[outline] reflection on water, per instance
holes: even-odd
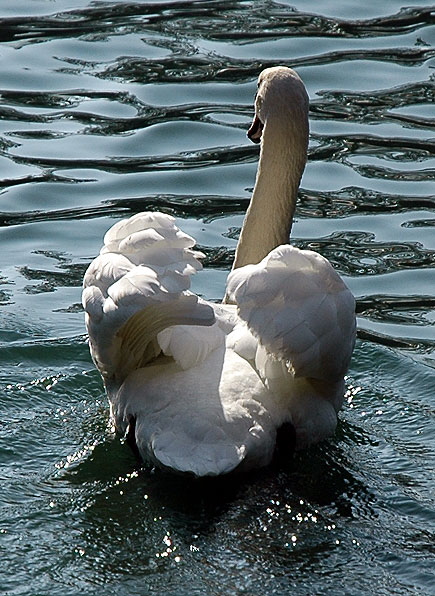
[[[2,389],[0,396],[0,477],[2,481],[0,539],[4,548],[0,583],[5,594],[170,594],[428,594],[433,589],[434,499],[434,221],[434,6],[403,7],[398,0],[354,5],[338,0],[331,2],[224,1],[88,2],[19,0],[2,8],[0,41],[2,50],[0,94],[0,223],[2,231],[0,278]],[[206,255],[205,268],[193,281],[199,294],[220,300],[254,179],[259,148],[246,143],[258,71],[279,62],[298,68],[310,93],[311,145],[293,229],[294,244],[323,253],[346,279],[357,297],[359,338],[347,383],[347,400],[335,438],[249,477],[192,482],[142,467],[110,427],[103,387],[88,355],[80,299],[82,274],[100,247],[102,235],[114,221],[148,208],[174,214]]]

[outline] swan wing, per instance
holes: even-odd
[[[232,302],[237,304],[239,315],[263,347],[276,359],[285,363],[294,376],[333,381],[340,379],[347,371],[355,340],[355,303],[353,295],[326,258],[312,251],[300,250],[289,245],[282,245],[273,250],[258,265],[248,265],[235,270],[230,274],[227,284],[227,294]]]
[[[106,382],[114,381],[118,386],[129,373],[153,360],[162,350],[157,335],[170,326],[181,325],[210,326],[215,322],[214,312],[211,306],[199,300],[197,296],[189,292],[191,274],[202,268],[199,260],[203,255],[193,249],[195,240],[175,227],[173,217],[160,213],[141,213],[116,224],[106,233],[102,249],[85,274],[82,298],[85,313],[91,353],[95,362]]]

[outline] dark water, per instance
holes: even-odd
[[[434,73],[435,7],[424,1],[407,8],[397,0],[383,2],[305,1],[90,2],[83,0],[18,0],[0,4],[0,206],[1,240],[0,263],[1,358],[0,435],[1,508],[0,513],[0,593],[10,596],[134,595],[435,594],[435,434],[434,411],[435,318]],[[111,432],[103,388],[88,353],[80,304],[80,281],[87,265],[98,252],[104,231],[119,218],[150,208],[175,213],[185,231],[194,235],[207,255],[207,267],[195,280],[195,290],[211,299],[220,299],[255,175],[258,148],[247,143],[245,135],[251,116],[256,77],[262,67],[280,63],[295,67],[306,83],[311,100],[310,160],[302,183],[293,242],[325,254],[348,281],[358,300],[359,337],[348,380],[348,397],[335,438],[298,455],[284,468],[269,469],[244,478],[191,483],[140,467],[127,447]]]

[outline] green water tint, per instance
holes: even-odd
[[[0,400],[1,547],[0,591],[6,595],[194,594],[429,594],[433,590],[434,492],[434,234],[433,67],[434,12],[430,5],[403,9],[397,0],[359,5],[338,0],[332,3],[211,1],[99,4],[20,0],[3,8],[0,126],[1,227],[0,278],[2,385]],[[193,483],[141,467],[127,446],[112,433],[102,383],[89,357],[80,302],[82,274],[99,249],[103,234],[116,220],[149,208],[174,214],[206,255],[205,269],[193,279],[196,293],[220,301],[253,184],[258,152],[244,137],[251,118],[256,75],[263,67],[278,63],[296,67],[310,91],[311,146],[293,229],[294,244],[319,251],[331,261],[353,290],[358,300],[359,337],[348,379],[348,393],[336,435],[328,442],[296,455],[286,468],[271,468],[245,478]]]

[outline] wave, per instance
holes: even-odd
[[[51,14],[5,18],[1,19],[1,31],[0,42],[36,42],[59,37],[64,38],[79,36],[100,36],[134,32],[156,32],[173,36],[180,30],[184,35],[190,32],[205,38],[234,43],[295,36],[314,37],[334,37],[351,38],[391,36],[412,32],[435,23],[435,11],[433,7],[405,7],[395,14],[368,19],[348,20],[309,13],[271,1],[250,2],[211,0],[197,0],[193,2],[124,2],[112,3],[100,2],[84,9],[74,9]]]

